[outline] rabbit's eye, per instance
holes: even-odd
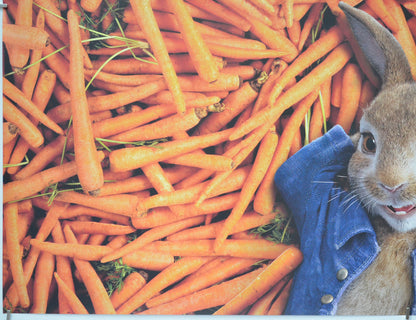
[[[374,138],[372,134],[370,133],[363,133],[362,136],[362,148],[363,152],[368,153],[375,153],[376,149],[376,143]]]

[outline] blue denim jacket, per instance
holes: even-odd
[[[320,315],[330,315],[336,313],[338,301],[349,284],[364,270],[368,267],[377,255],[379,250],[374,230],[365,211],[358,202],[354,202],[348,198],[352,195],[342,190],[333,182],[337,174],[344,172],[354,149],[352,142],[340,126],[335,126],[326,134],[303,148],[284,163],[276,172],[275,181],[277,187],[290,210],[295,220],[300,237],[300,248],[304,255],[304,260],[296,272],[291,293],[285,312],[287,314]],[[413,262],[413,284],[416,284],[416,250],[412,254]],[[416,297],[413,302],[412,314],[416,314]],[[342,274],[347,275],[345,279]]]

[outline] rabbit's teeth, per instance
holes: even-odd
[[[387,208],[391,210],[394,214],[399,215],[405,215],[409,213],[416,207],[413,205],[409,205],[407,206],[399,207],[387,206]]]

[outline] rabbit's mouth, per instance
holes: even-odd
[[[409,205],[401,207],[396,207],[389,205],[388,206],[384,206],[387,212],[388,213],[393,216],[397,219],[403,219],[407,218],[412,215],[416,213],[416,207],[413,205]]]

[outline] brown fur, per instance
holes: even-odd
[[[411,263],[410,254],[416,246],[416,231],[404,233],[394,232],[384,221],[377,217],[374,222],[376,232],[381,251],[374,262],[348,287],[341,300],[338,306],[337,315],[391,315],[406,314],[406,310],[410,305],[412,298]]]

